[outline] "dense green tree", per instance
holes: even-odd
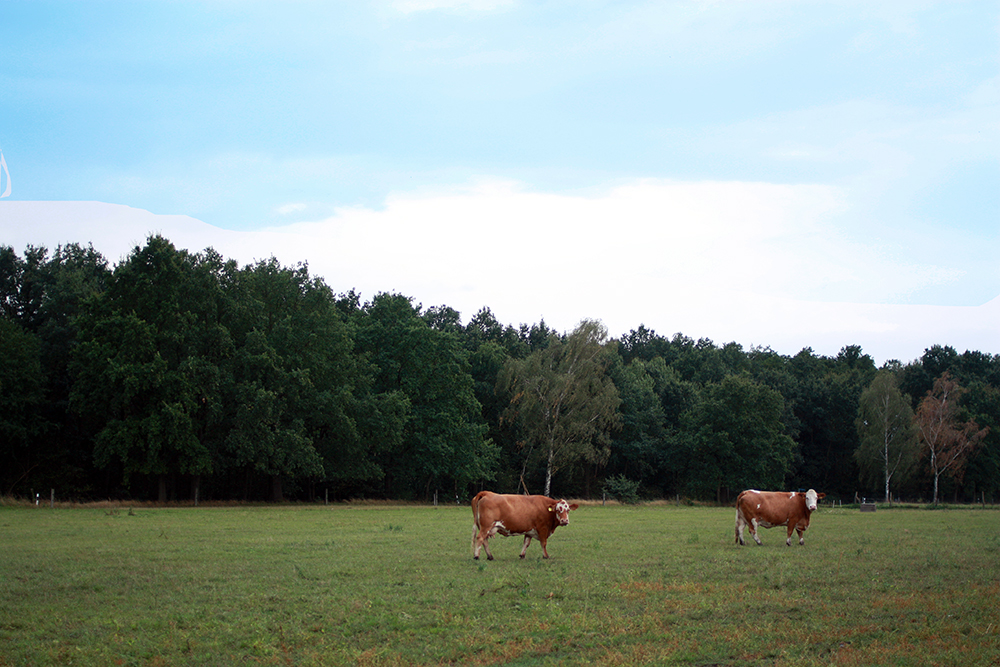
[[[69,409],[70,378],[68,369],[70,351],[77,341],[77,320],[86,302],[102,292],[110,273],[105,259],[91,247],[70,244],[56,249],[50,259],[46,249],[29,247],[22,261],[10,248],[0,248],[0,280],[3,285],[3,316],[18,322],[34,335],[39,345],[40,378],[43,394],[35,420],[40,428],[35,429],[30,450],[32,456],[31,473],[24,476],[23,482],[36,487],[57,489],[62,494],[88,492],[88,474],[91,467],[92,434],[82,429],[78,421]]]
[[[815,488],[849,497],[853,495],[858,474],[854,453],[858,446],[858,434],[855,423],[860,395],[875,373],[874,365],[861,355],[856,359],[850,354],[832,358],[817,355],[807,347],[789,361],[788,370],[791,377],[786,380],[780,392],[791,404],[791,418],[787,417],[789,432],[797,443],[796,456],[789,482],[793,488]]]
[[[450,488],[463,494],[467,485],[475,480],[493,478],[497,461],[497,448],[488,438],[479,403],[475,396],[473,379],[469,372],[468,354],[457,331],[450,327],[433,328],[407,296],[382,293],[363,308],[357,320],[356,346],[375,367],[375,392],[387,394],[398,394],[406,398],[408,408],[400,447],[383,453],[381,464],[386,473],[386,494],[391,495],[427,495],[439,488]]]
[[[658,485],[657,474],[662,451],[667,434],[667,419],[660,397],[656,391],[656,379],[647,369],[647,363],[638,358],[626,365],[619,356],[611,365],[608,372],[618,391],[621,401],[619,408],[620,428],[612,433],[611,453],[608,465],[609,474],[616,473],[638,483]]]
[[[913,471],[919,459],[920,452],[910,399],[899,391],[896,373],[886,370],[878,373],[873,381],[863,392],[860,399],[856,424],[861,446],[854,452],[861,472],[861,480],[872,488],[878,485],[884,487],[884,502],[891,502],[891,484],[895,483],[897,489]]]
[[[16,322],[29,332],[34,332],[38,325],[37,316],[42,303],[44,292],[43,272],[48,253],[47,249],[28,245],[22,259],[11,246],[0,246],[0,314],[6,319]]]
[[[1000,388],[981,381],[974,381],[968,388],[962,402],[969,418],[987,431],[979,446],[969,459],[964,478],[965,485],[970,486],[972,492],[969,499],[983,498],[983,493],[995,497],[1000,490]]]
[[[613,358],[614,347],[607,345],[607,330],[599,321],[585,320],[563,341],[552,335],[548,346],[538,349],[524,359],[510,359],[498,381],[498,386],[512,397],[505,417],[518,424],[528,456],[526,462],[539,455],[544,463],[545,477],[543,494],[550,495],[553,475],[562,468],[583,461],[603,464],[609,455],[610,431],[618,426],[620,400],[617,389],[606,371]]]
[[[159,477],[159,498],[165,501],[167,476],[176,473],[198,476],[212,471],[213,455],[196,431],[197,412],[206,405],[191,370],[199,354],[198,343],[213,307],[210,286],[214,278],[211,270],[198,270],[204,266],[203,257],[176,250],[168,240],[153,235],[142,249],[138,247],[114,271],[107,288],[81,320],[80,344],[74,352],[75,382],[70,398],[77,412],[94,423],[96,430],[94,453],[97,464],[103,467],[115,460],[121,463],[126,484],[134,473]]]
[[[744,488],[780,488],[791,466],[795,442],[787,435],[782,421],[782,397],[778,392],[757,383],[745,375],[728,375],[721,382],[705,386],[697,403],[682,416],[683,431],[677,452],[684,488],[700,497],[714,497],[718,502]]]
[[[738,453],[717,476],[726,454],[758,446],[773,459],[762,482],[758,474],[752,485],[810,486],[849,497],[865,457],[857,426],[862,395],[876,377],[874,362],[857,345],[846,346],[833,358],[805,349],[793,356],[675,334],[668,339],[641,325],[614,344],[602,339],[599,381],[581,384],[580,396],[611,387],[601,427],[591,434],[580,428],[558,448],[547,448],[532,429],[544,423],[526,398],[526,386],[511,381],[512,368],[529,369],[555,386],[564,379],[557,371],[579,340],[538,324],[503,325],[484,307],[463,327],[459,313],[446,304],[423,310],[408,297],[382,294],[364,305],[356,291],[336,295],[304,266],[285,268],[274,258],[242,268],[211,250],[191,254],[154,235],[111,270],[95,248],[69,244],[50,252],[30,245],[22,255],[0,245],[0,346],[6,365],[0,376],[0,484],[16,490],[56,487],[58,494],[107,497],[129,493],[177,497],[182,482],[213,497],[312,497],[320,484],[339,497],[374,493],[390,497],[416,497],[443,488],[463,495],[487,485],[506,491],[555,481],[568,493],[588,495],[603,475],[654,494],[689,493],[719,499],[746,484]],[[935,344],[910,363],[889,362],[883,368],[898,375],[901,391],[919,400],[945,371],[966,390],[953,420],[982,425],[981,445],[967,456],[964,474],[921,472],[910,488],[928,489],[940,478],[943,491],[967,499],[1000,491],[1000,356]],[[779,430],[767,452],[760,426],[744,420],[736,395],[779,394],[777,419],[764,420]],[[787,437],[796,445],[788,466]],[[899,490],[899,470],[890,481]],[[702,467],[716,475],[707,482]]]
[[[400,405],[371,396],[372,370],[354,355],[352,331],[332,292],[321,279],[311,277],[306,265],[287,269],[272,258],[245,267],[231,277],[229,327],[235,346],[231,366],[232,389],[228,401],[229,427],[222,450],[228,466],[244,470],[247,475],[261,474],[271,479],[272,498],[281,500],[287,484],[298,479],[343,484],[379,478],[383,474],[369,448],[398,440]],[[387,432],[379,434],[371,420],[384,417]]]
[[[45,428],[41,416],[43,401],[43,388],[40,358],[40,346],[36,337],[5,317],[0,317],[0,358],[4,359],[0,367],[0,461],[5,462],[0,478],[3,493],[10,494],[18,484],[24,480],[38,463],[38,456],[33,445]]]

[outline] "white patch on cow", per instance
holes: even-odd
[[[790,493],[789,498],[790,499],[794,499],[796,495],[796,491],[795,493],[794,491]]]
[[[756,508],[759,510],[761,506],[761,505],[762,504],[758,503]]]
[[[750,493],[760,494],[761,493],[759,490],[751,489],[747,491]]]

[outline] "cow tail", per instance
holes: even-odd
[[[480,494],[477,494],[472,501],[472,508],[474,520],[474,523],[471,541],[471,548],[474,555],[475,552],[476,538],[480,528],[479,508]]]
[[[747,523],[742,514],[741,507],[741,501],[744,493],[741,493],[736,502],[736,517],[734,533],[735,531],[735,543],[740,544],[740,532],[741,524],[745,525]]]

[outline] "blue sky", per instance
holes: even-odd
[[[13,202],[99,201],[168,216],[185,215],[241,237],[284,229],[287,244],[268,242],[283,263],[303,259],[338,290],[401,291],[427,304],[449,303],[470,317],[480,306],[491,306],[502,321],[555,321],[568,328],[581,317],[605,318],[614,336],[644,322],[662,332],[773,346],[786,322],[773,315],[775,330],[740,331],[738,320],[691,306],[697,300],[722,305],[760,298],[804,303],[979,308],[1000,294],[1000,7],[996,2],[858,1],[523,2],[515,0],[406,0],[378,2],[83,2],[5,2],[0,23],[0,142],[13,182],[12,195],[0,201],[0,230],[6,238],[47,244],[97,239],[99,220],[83,229],[67,220],[39,223],[32,238],[13,228],[31,212]],[[519,291],[542,290],[523,311],[501,286]],[[590,301],[572,297],[580,286],[616,285]],[[483,271],[509,276],[490,284],[472,274]],[[837,330],[846,346],[867,333]]]

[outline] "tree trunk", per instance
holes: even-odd
[[[165,474],[160,474],[158,481],[158,501],[161,503],[165,503],[167,499],[167,480]]]
[[[554,454],[554,450],[550,445],[548,456],[548,460],[546,470],[546,474],[544,490],[544,496],[550,496],[551,490],[551,483]]]
[[[283,496],[281,475],[272,475],[272,496],[274,502],[281,502],[284,500]]]

